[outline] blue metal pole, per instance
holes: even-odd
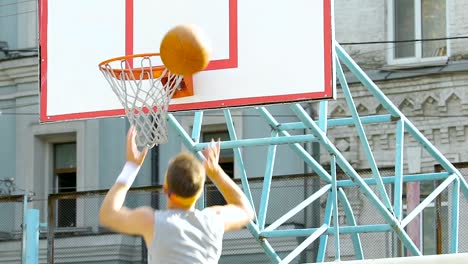
[[[421,132],[411,123],[408,120],[405,124],[405,127],[408,131],[424,148],[429,153],[430,153],[433,158],[438,161],[443,168],[449,172],[457,174],[459,178],[462,190],[466,199],[468,200],[468,185],[464,178],[455,166],[449,162],[431,142],[427,140]]]
[[[364,128],[361,122],[355,105],[353,99],[352,95],[347,83],[346,78],[342,69],[340,63],[336,57],[336,70],[338,78],[339,79],[344,96],[350,111],[359,137],[361,142],[361,145],[365,153],[374,178],[376,179],[377,187],[381,200],[388,210],[393,211],[389,198],[384,185],[381,178],[380,172],[377,165],[373,154],[366,136]]]
[[[233,149],[236,162],[236,163],[239,169],[241,180],[242,186],[245,193],[253,209],[255,217],[255,220],[258,222],[257,216],[249,184],[248,179],[243,160],[241,153],[239,148],[235,148]],[[226,121],[227,126],[231,141],[232,140],[237,140],[237,135],[235,131],[234,124],[232,117],[232,116],[229,110],[224,110],[224,114]]]
[[[327,132],[328,126],[328,101],[320,101],[319,106],[319,119],[318,126],[323,130],[321,131]]]
[[[279,263],[281,260],[273,248],[267,240],[263,237],[261,237],[258,229],[257,226],[250,223],[247,227],[251,233],[257,240],[264,250],[267,255],[273,263]]]
[[[23,197],[23,218],[22,225],[23,223],[22,230],[22,262],[23,264],[27,264],[27,231],[26,226],[27,228],[28,210],[28,198],[27,194],[24,194]]]
[[[453,174],[446,179],[430,194],[417,206],[401,221],[401,225],[403,228],[407,226],[418,214],[422,212],[422,210],[426,208],[441,192],[445,190],[450,183],[456,179],[457,179],[457,174]]]
[[[187,146],[188,147],[193,147],[193,144],[201,142],[200,141],[201,130],[203,119],[203,111],[197,111],[194,116],[194,120],[193,124],[191,141],[194,142]],[[201,208],[205,208],[206,204],[205,205],[206,197],[206,192],[204,191],[198,200],[198,206]],[[197,153],[197,155],[202,156],[202,154],[201,153]],[[187,141],[189,141],[188,138]]]
[[[381,115],[367,116],[359,117],[361,121],[362,124],[371,124],[388,123],[393,121],[393,117],[392,116],[388,114],[383,114],[385,115]],[[355,124],[353,118],[336,118],[332,119],[328,119],[328,127],[349,126],[351,126]]]
[[[285,136],[270,138],[243,139],[227,141],[223,141],[221,145],[221,149],[229,149],[241,147],[262,146],[290,144],[308,142],[313,140],[313,136],[309,135],[285,135]],[[194,145],[194,150],[197,151],[201,150],[208,146],[209,143],[199,143]]]
[[[459,206],[460,182],[459,178],[456,178],[453,183],[453,185],[451,193],[451,204],[450,208],[451,212],[450,227],[450,253],[458,253],[459,237]]]
[[[301,145],[296,143],[289,145],[293,151],[294,151],[311,167],[313,171],[317,173],[322,180],[326,183],[331,183],[331,177],[328,173]],[[263,107],[261,107],[256,109],[258,109],[261,116],[265,118],[265,119],[272,128],[276,128],[279,124],[271,114]],[[280,136],[290,136],[289,132],[283,131],[279,131]]]
[[[394,122],[393,121],[394,118],[391,115],[387,114],[385,115],[365,116],[359,117],[362,124],[374,124]],[[352,126],[355,124],[353,118],[335,118],[333,119],[328,119],[328,120],[324,128],[320,129],[327,129],[332,127],[347,126]],[[276,129],[283,130],[302,130],[308,128],[301,122],[292,122],[288,123],[283,123],[278,125]],[[320,128],[321,124],[320,123],[321,119],[317,122]]]
[[[269,197],[271,184],[273,173],[274,164],[276,156],[276,145],[270,145],[268,149],[267,160],[264,178],[263,183],[262,193],[259,207],[258,222],[259,230],[263,230],[265,226],[265,222],[269,201]],[[277,136],[278,133],[276,131],[272,131],[272,136]]]
[[[356,227],[357,223],[353,213],[351,205],[343,189],[339,187],[338,197],[343,207],[346,218],[349,225]],[[359,233],[358,232],[350,234],[353,242],[353,245],[355,252],[356,259],[364,259],[363,251]],[[340,227],[340,232],[342,232],[343,227]],[[389,228],[388,224],[386,226]]]
[[[341,62],[343,62],[359,81],[365,85],[368,89],[381,104],[382,102],[382,106],[394,116],[397,117],[403,117],[403,115],[394,105],[375,84],[365,73],[350,56],[346,52],[338,43],[335,43],[335,50],[337,55]]]
[[[396,135],[395,158],[395,170],[394,193],[394,210],[395,216],[400,222],[402,218],[402,212],[403,212],[402,208],[403,182],[403,163],[404,157],[403,153],[404,149],[404,121],[400,119],[397,123]]]
[[[328,240],[328,233],[324,233],[320,238],[318,251],[317,256],[317,263],[321,263],[324,262],[326,253],[326,249]],[[333,206],[333,201],[331,197],[331,190],[328,195],[327,199],[324,216],[324,224],[328,226],[330,225],[331,221]],[[278,233],[282,233],[280,232],[275,232]],[[281,230],[276,230],[279,231]]]
[[[446,172],[440,172],[438,173],[426,173],[406,175],[403,176],[403,182],[417,182],[424,181],[443,180],[447,178],[450,174]],[[338,187],[352,187],[357,186],[359,185],[351,180],[339,180],[337,183]],[[391,184],[395,182],[396,176],[387,176],[382,178],[384,184]],[[376,183],[375,179],[371,178],[365,178],[364,181],[367,185],[375,185]]]
[[[192,130],[192,139],[195,143],[199,143],[200,141],[201,130],[202,126],[203,114],[205,112],[201,111],[196,111],[194,117],[194,122]]]
[[[35,209],[28,209],[27,215],[26,230],[27,235],[26,250],[27,250],[26,261],[27,264],[37,264],[39,257],[39,210]]]
[[[392,231],[392,227],[388,224],[375,224],[371,225],[349,226],[339,226],[339,234],[347,234],[370,233],[374,233],[387,232]],[[260,237],[270,238],[291,237],[304,237],[310,235],[318,229],[316,228],[307,228],[303,229],[283,229],[268,231],[264,231],[260,232]],[[323,235],[322,238],[329,234],[335,234],[335,230],[334,227],[328,227],[326,234]]]
[[[331,188],[331,184],[324,185],[321,189],[314,193],[305,200],[286,213],[271,224],[266,228],[265,227],[264,231],[271,231],[275,229],[292,217],[319,198],[324,194],[328,192]]]
[[[335,256],[335,260],[338,261],[340,260],[340,243],[339,224],[338,203],[338,199],[336,181],[337,181],[336,174],[336,160],[334,155],[331,155],[330,160],[331,169],[332,181],[332,186],[331,193],[333,205],[333,218],[334,236]]]
[[[324,224],[319,228],[306,239],[288,255],[279,263],[289,263],[295,258],[308,246],[314,241],[327,231],[328,226]]]
[[[168,114],[168,118],[169,124],[171,124],[176,130],[181,137],[182,140],[184,144],[187,148],[193,152],[195,152],[194,145],[195,145],[191,139],[191,138],[177,120],[173,114]],[[198,153],[199,158],[202,158],[202,154],[200,153]],[[201,148],[197,150],[201,150],[203,148]],[[202,116],[198,117],[201,118],[201,117]]]

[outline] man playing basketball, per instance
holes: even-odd
[[[219,165],[220,144],[213,141],[203,152],[205,159],[202,164],[192,154],[182,153],[176,156],[170,163],[166,173],[163,187],[167,198],[167,210],[155,210],[149,207],[140,207],[133,209],[123,207],[125,197],[134,180],[147,153],[147,148],[141,152],[137,149],[135,142],[136,131],[133,127],[129,129],[127,137],[126,163],[116,182],[108,192],[101,206],[99,214],[100,223],[114,231],[127,234],[143,236],[148,249],[148,263],[217,263],[221,255],[222,239],[225,231],[236,230],[245,226],[253,217],[253,212],[247,198],[239,187],[225,173]],[[202,193],[205,180],[205,172],[216,185],[226,200],[227,204],[223,206],[214,206],[199,210],[195,209],[195,203]]]

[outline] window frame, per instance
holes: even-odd
[[[76,142],[76,167],[77,165],[76,179],[77,191],[82,191],[91,186],[99,186],[99,171],[99,151],[85,151],[91,146],[99,146],[99,122],[78,121],[76,122],[69,122],[65,125],[62,123],[44,124],[36,124],[32,126],[32,134],[34,138],[34,154],[37,158],[26,161],[36,173],[38,181],[35,186],[32,180],[30,188],[38,193],[54,194],[54,188],[53,145],[59,143]],[[85,206],[81,203],[77,203],[76,223],[77,227],[90,226],[94,229],[98,230],[99,226],[99,222],[97,217],[99,208],[96,208],[96,217],[89,217],[89,213],[85,213]],[[41,215],[41,219],[47,219],[48,207],[46,198],[39,206]],[[89,136],[85,138],[85,134],[96,136]]]
[[[59,187],[60,178],[67,174],[74,174],[75,180],[75,189],[70,192],[76,192],[78,187],[77,176],[77,162],[75,159],[75,164],[73,164],[73,167],[62,168],[58,168],[56,163],[57,147],[58,145],[67,144],[74,144],[75,157],[76,157],[77,145],[76,141],[70,141],[68,142],[52,143],[53,167],[53,180],[52,178],[53,186],[53,193],[61,193],[60,186]],[[63,213],[60,213],[61,208],[60,203],[64,204],[63,199],[59,199],[55,205],[55,213],[56,211],[55,218],[56,228],[73,228],[77,227],[77,221],[78,215],[77,217],[78,209],[78,199],[73,199],[75,204],[74,203],[74,208],[75,212],[74,213],[73,226],[62,226],[58,225],[61,223],[60,217],[64,215]],[[68,192],[67,190],[62,192]],[[69,177],[68,175],[64,177]]]
[[[450,56],[450,41],[445,40],[447,49],[445,56],[429,57],[426,58],[422,57],[422,41],[415,41],[415,56],[410,58],[395,58],[395,43],[387,43],[387,61],[389,65],[395,66],[403,66],[412,67],[434,65],[445,64]],[[387,39],[391,40],[395,40],[395,17],[394,12],[395,0],[387,1],[387,8],[388,12],[387,21],[388,22]],[[415,2],[415,13],[414,17],[415,21],[415,34],[414,39],[421,39],[422,37],[421,0],[411,0]],[[444,0],[446,3],[445,13],[446,25],[446,30],[445,37],[450,36],[449,27],[449,7],[448,9],[449,0]]]

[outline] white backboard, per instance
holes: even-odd
[[[161,39],[168,30],[178,24],[187,23],[198,25],[210,38],[212,50],[212,59],[206,70],[193,76],[194,95],[171,100],[170,111],[180,111],[292,102],[334,98],[332,0],[260,0],[250,1],[228,0],[147,0],[40,0],[40,56],[41,60],[40,107],[40,122],[60,121],[124,115],[122,107],[96,65],[102,61],[123,55],[158,52]]]

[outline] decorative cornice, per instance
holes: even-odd
[[[19,84],[25,83],[38,82],[39,77],[38,66],[38,58],[34,56],[35,57],[29,57],[11,60],[0,61],[0,87],[5,86],[13,86]]]

